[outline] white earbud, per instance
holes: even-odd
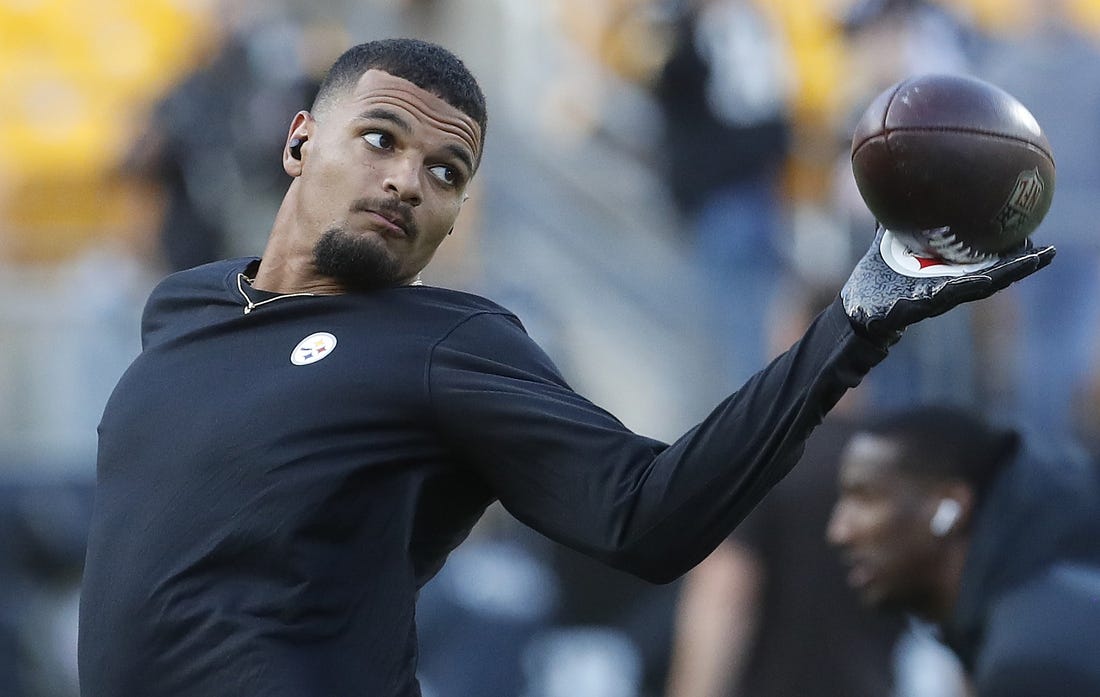
[[[950,532],[956,523],[961,513],[961,505],[957,500],[949,498],[944,498],[940,502],[933,516],[930,521],[930,529],[933,535],[937,537],[944,537]]]

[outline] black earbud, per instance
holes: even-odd
[[[300,160],[302,159],[301,148],[302,144],[308,139],[303,137],[301,138],[295,138],[291,140],[288,147],[290,155],[295,159]]]

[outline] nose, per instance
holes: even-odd
[[[418,163],[414,163],[411,158],[396,158],[386,172],[383,181],[383,187],[386,193],[394,195],[403,202],[411,206],[418,206],[422,200],[422,196],[420,172],[421,168]]]

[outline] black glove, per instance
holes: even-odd
[[[1037,249],[1028,240],[1020,248],[970,264],[949,263],[921,249],[911,240],[893,233],[879,225],[873,244],[856,266],[841,291],[843,305],[856,330],[886,347],[897,341],[906,327],[921,320],[941,314],[960,304],[985,298],[1049,264],[1057,252],[1052,245]]]

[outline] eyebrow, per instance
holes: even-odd
[[[405,133],[410,133],[412,129],[408,123],[398,115],[389,110],[382,108],[376,107],[360,114],[359,118],[368,120],[373,119],[381,120],[389,122],[393,124]]]
[[[472,173],[474,169],[472,158],[466,148],[460,146],[456,144],[450,144],[444,147],[450,153],[457,159],[464,164],[468,172]]]
[[[391,123],[405,134],[413,132],[411,126],[397,114],[387,109],[380,107],[375,107],[359,114],[360,119],[370,120],[372,119],[385,121]],[[474,171],[473,159],[468,149],[456,144],[447,144],[444,149],[466,166],[469,173]]]

